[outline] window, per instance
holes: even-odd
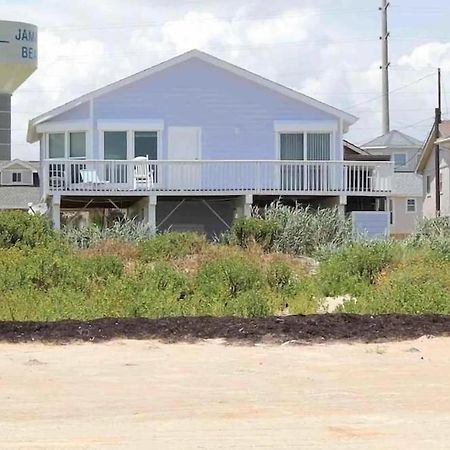
[[[432,176],[428,175],[426,177],[426,193],[427,195],[431,195],[431,177]]]
[[[82,132],[49,133],[48,138],[48,157],[51,159],[63,159],[67,158],[78,159],[86,159],[86,131],[80,131]],[[67,147],[66,144],[66,137],[67,139]]]
[[[412,213],[416,212],[416,200],[414,199],[407,199],[407,212]]]
[[[316,160],[330,160],[330,143],[331,137],[330,133],[307,133],[307,159],[315,161]]]
[[[290,133],[288,134],[284,133],[280,135],[280,160],[304,160],[304,137],[303,133]]]
[[[407,155],[404,153],[394,153],[393,156],[394,164],[395,168],[400,168],[405,166],[407,162]]]
[[[69,135],[69,154],[70,158],[79,159],[86,159],[86,132],[70,132]]]
[[[12,175],[12,182],[15,183],[21,183],[22,181],[22,173],[20,172],[13,172]]]
[[[280,133],[280,160],[330,160],[331,154],[331,133]]]
[[[49,133],[49,159],[61,159],[65,157],[65,133]]]
[[[149,160],[157,160],[157,155],[158,135],[156,131],[135,131],[134,136],[134,157],[148,157]]]
[[[119,160],[127,160],[127,131],[104,131],[104,159]]]

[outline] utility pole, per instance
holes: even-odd
[[[382,33],[380,37],[382,50],[382,60],[380,68],[382,72],[382,134],[387,134],[390,130],[389,103],[389,62],[388,41],[389,35],[388,28],[387,11],[390,4],[387,0],[381,0],[381,6],[379,9],[381,12],[381,23]]]
[[[436,217],[439,217],[441,213],[441,209],[440,186],[441,182],[440,169],[440,147],[438,143],[435,143],[434,148],[435,160],[435,201]],[[441,120],[441,73],[440,68],[438,68],[437,81],[437,95],[438,105],[435,109],[434,135],[435,141],[440,138],[440,129],[439,131]]]

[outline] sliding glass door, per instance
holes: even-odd
[[[281,188],[285,190],[298,191],[302,190],[313,191],[324,190],[327,185],[328,175],[328,167],[319,162],[330,160],[331,154],[331,133],[280,133],[280,159],[286,161],[317,161],[317,164],[313,163],[309,164],[283,164],[281,168]]]

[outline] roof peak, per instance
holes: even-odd
[[[283,95],[312,106],[344,121],[345,128],[357,121],[357,117],[343,111],[313,98],[300,92],[259,75],[241,67],[205,52],[197,49],[193,49],[164,61],[160,63],[96,90],[90,92],[34,118],[29,123],[28,134],[27,138],[28,142],[35,142],[38,138],[35,128],[37,124],[44,122],[87,101],[92,100],[100,96],[140,80],[193,58],[197,58],[212,65],[228,71],[238,76],[275,91]]]
[[[378,136],[366,143],[360,146],[363,148],[379,148],[412,147],[422,147],[422,142],[417,139],[398,130],[394,129],[382,135]]]

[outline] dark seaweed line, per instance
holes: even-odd
[[[436,315],[400,315],[396,314],[374,315],[327,314],[319,315],[293,316],[245,319],[234,317],[183,317],[156,319],[134,318],[136,319],[105,318],[88,321],[67,320],[54,322],[0,322],[0,342],[25,342],[36,341],[60,343],[74,341],[100,342],[117,338],[138,339],[157,339],[168,342],[193,341],[207,339],[222,338],[229,342],[244,342],[248,343],[267,342],[281,343],[288,341],[311,342],[338,341],[352,341],[375,342],[379,341],[413,339],[424,335],[441,336],[450,335],[450,316]]]

